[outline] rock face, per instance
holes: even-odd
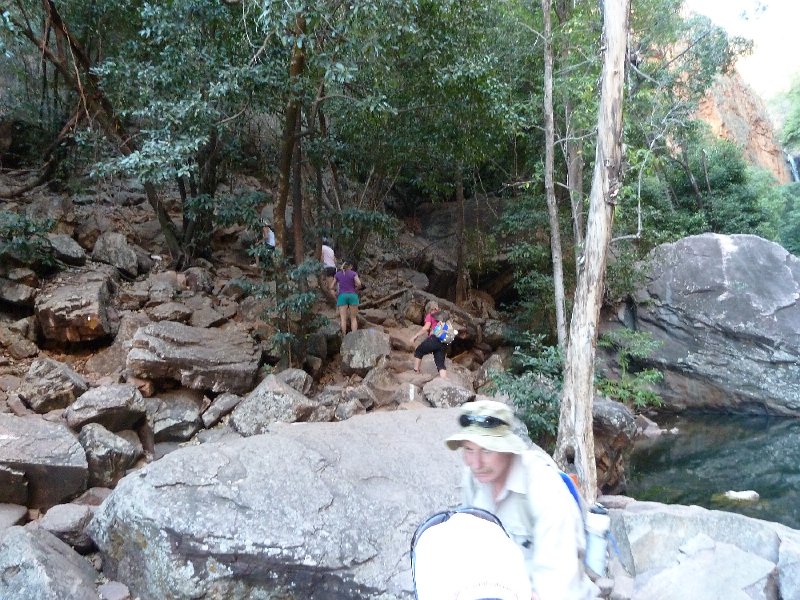
[[[140,329],[133,338],[132,347],[127,358],[127,366],[135,376],[145,379],[170,379],[179,381],[183,386],[192,389],[207,389],[217,392],[243,393],[252,390],[258,366],[259,358],[256,345],[247,333],[234,329],[222,330],[197,328],[170,321],[165,321],[148,325]]]
[[[697,117],[709,124],[715,135],[733,142],[743,148],[748,161],[761,167],[772,173],[780,183],[790,183],[791,177],[782,149],[777,142],[774,130],[763,101],[736,73],[728,76],[718,77],[698,108]]]
[[[276,597],[358,599],[407,597],[412,587],[407,548],[415,527],[430,514],[457,503],[458,455],[447,450],[442,441],[456,426],[457,411],[422,409],[356,417],[341,423],[303,423],[276,425],[269,434],[237,440],[183,448],[123,479],[98,511],[89,531],[101,551],[106,574],[124,583],[143,600],[198,597],[235,599]]]
[[[48,508],[86,489],[88,469],[85,453],[74,434],[64,425],[48,422],[38,417],[19,417],[0,413],[0,502],[19,503],[38,508]],[[27,497],[27,502],[18,502],[20,495]],[[22,474],[15,478],[12,473]]]
[[[637,578],[637,585],[633,599],[652,600],[710,600],[720,598],[744,598],[774,600],[800,597],[800,532],[780,525],[721,511],[710,511],[699,507],[671,506],[647,502],[635,502],[627,505],[624,511],[611,510],[612,532],[618,543],[621,564],[627,573]]]
[[[678,409],[699,408],[796,416],[800,415],[800,271],[800,261],[778,245],[755,236],[703,234],[660,246],[649,257],[649,271],[646,286],[637,293],[634,314],[623,317],[664,344],[648,359],[666,375],[659,391],[669,405]]]

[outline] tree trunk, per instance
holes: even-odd
[[[293,156],[293,177],[292,186],[293,214],[294,261],[296,265],[302,264],[304,256],[303,221],[302,173],[301,170],[302,159],[301,152],[301,140],[300,136],[301,126],[301,112],[298,110],[295,132],[295,140]]]
[[[458,219],[458,234],[456,268],[456,276],[455,303],[460,304],[466,301],[468,297],[468,291],[465,254],[465,204],[462,167],[458,165],[455,170],[456,182],[456,189],[455,187]]]
[[[583,163],[582,144],[578,139],[571,122],[572,118],[572,106],[571,101],[566,101],[564,108],[564,112],[567,125],[566,129],[567,183],[570,199],[573,235],[573,247],[576,276],[580,269],[583,254],[584,238],[583,199]]]
[[[544,60],[544,91],[543,98],[545,141],[545,163],[544,170],[545,188],[549,219],[551,256],[553,268],[554,298],[558,347],[563,354],[566,343],[565,301],[563,271],[563,265],[558,208],[555,195],[554,180],[554,150],[555,144],[553,110],[553,57],[551,16],[552,0],[541,0],[543,14]]]
[[[305,64],[305,50],[303,46],[295,43],[292,53],[289,72],[290,86],[290,96],[285,113],[279,161],[279,185],[278,194],[274,209],[273,219],[274,231],[276,239],[276,248],[286,253],[286,231],[285,214],[289,192],[292,161],[296,140],[295,131],[297,118],[300,110],[300,101],[294,95],[295,84],[304,70]],[[305,20],[302,14],[298,14],[296,17],[294,34],[298,36],[305,32]]]
[[[591,503],[596,499],[597,483],[592,422],[594,366],[598,325],[603,292],[607,252],[612,230],[615,200],[620,183],[624,70],[628,24],[629,0],[604,0],[602,4],[604,25],[604,55],[598,123],[597,145],[591,193],[583,267],[579,275],[571,322],[569,341],[565,358],[564,383],[555,458],[563,469],[577,472],[584,498]]]

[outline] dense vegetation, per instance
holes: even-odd
[[[289,2],[274,0],[61,1],[36,3],[0,0],[0,73],[4,73],[0,117],[39,132],[27,158],[37,157],[42,175],[68,191],[86,185],[84,175],[100,178],[122,175],[141,181],[178,266],[207,253],[209,236],[216,226],[238,220],[256,229],[260,199],[229,197],[223,185],[233,173],[250,172],[272,190],[278,248],[298,266],[324,233],[339,231],[341,254],[358,255],[369,232],[387,236],[399,225],[383,213],[386,197],[393,197],[396,215],[412,226],[419,203],[502,196],[515,203],[496,230],[487,232],[461,222],[458,248],[471,247],[472,255],[459,255],[459,285],[473,285],[500,252],[515,270],[519,302],[511,309],[522,328],[553,336],[553,286],[547,209],[544,198],[542,13],[537,5],[516,0],[370,0]],[[746,164],[739,147],[712,139],[692,115],[715,74],[727,72],[748,44],[728,36],[704,17],[681,17],[681,0],[637,0],[632,6],[625,97],[625,177],[617,202],[608,298],[623,298],[636,284],[635,262],[656,244],[707,231],[757,234],[777,241],[796,253],[800,247],[800,196],[796,186],[778,186],[768,174]],[[580,257],[595,132],[602,23],[596,1],[553,0],[553,98],[557,154],[553,172],[564,251],[564,278],[569,299]],[[166,213],[164,198],[180,198],[183,226],[177,229]],[[291,232],[283,219],[289,204],[293,212]],[[787,143],[797,143],[797,126],[786,135]],[[8,232],[23,225],[6,220]]]

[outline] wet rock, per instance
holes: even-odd
[[[601,397],[596,395],[593,404],[593,429],[595,444],[595,454],[597,466],[597,487],[605,494],[613,494],[626,490],[625,465],[632,449],[637,430],[634,415],[624,404]]]
[[[30,366],[17,392],[20,397],[36,412],[42,414],[55,409],[63,409],[72,403],[78,397],[87,391],[88,385],[84,379],[67,365],[49,358],[37,358]]]
[[[85,454],[75,435],[64,425],[48,422],[37,416],[20,417],[0,413],[0,467],[6,475],[0,474],[0,502],[23,504],[35,508],[48,508],[85,490],[88,475],[88,467]],[[24,476],[20,478],[15,475],[20,473]]]
[[[217,392],[243,393],[252,389],[260,358],[255,343],[247,334],[236,329],[226,330],[223,335],[219,331],[192,327],[178,323],[166,321],[147,325],[138,331],[132,341],[132,347],[127,358],[127,367],[135,377],[153,380],[169,379],[179,381],[183,387],[194,389],[207,389]]]

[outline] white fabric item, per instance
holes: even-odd
[[[504,488],[495,500],[491,483],[482,484],[474,479],[467,467],[462,482],[465,505],[478,507],[497,515],[511,537],[522,550],[533,590],[540,600],[590,600],[596,597],[597,590],[586,575],[580,556],[585,548],[585,536],[580,512],[552,459],[540,450],[529,450],[523,454],[514,456]]]
[[[336,267],[334,250],[330,246],[323,244],[321,248],[321,259],[325,266],[331,267],[335,268]]]
[[[475,516],[457,512],[444,522],[429,528],[420,535],[415,550],[415,579],[418,600],[477,600],[488,598],[503,600],[531,600],[531,590],[523,557],[520,550],[498,525]]]

